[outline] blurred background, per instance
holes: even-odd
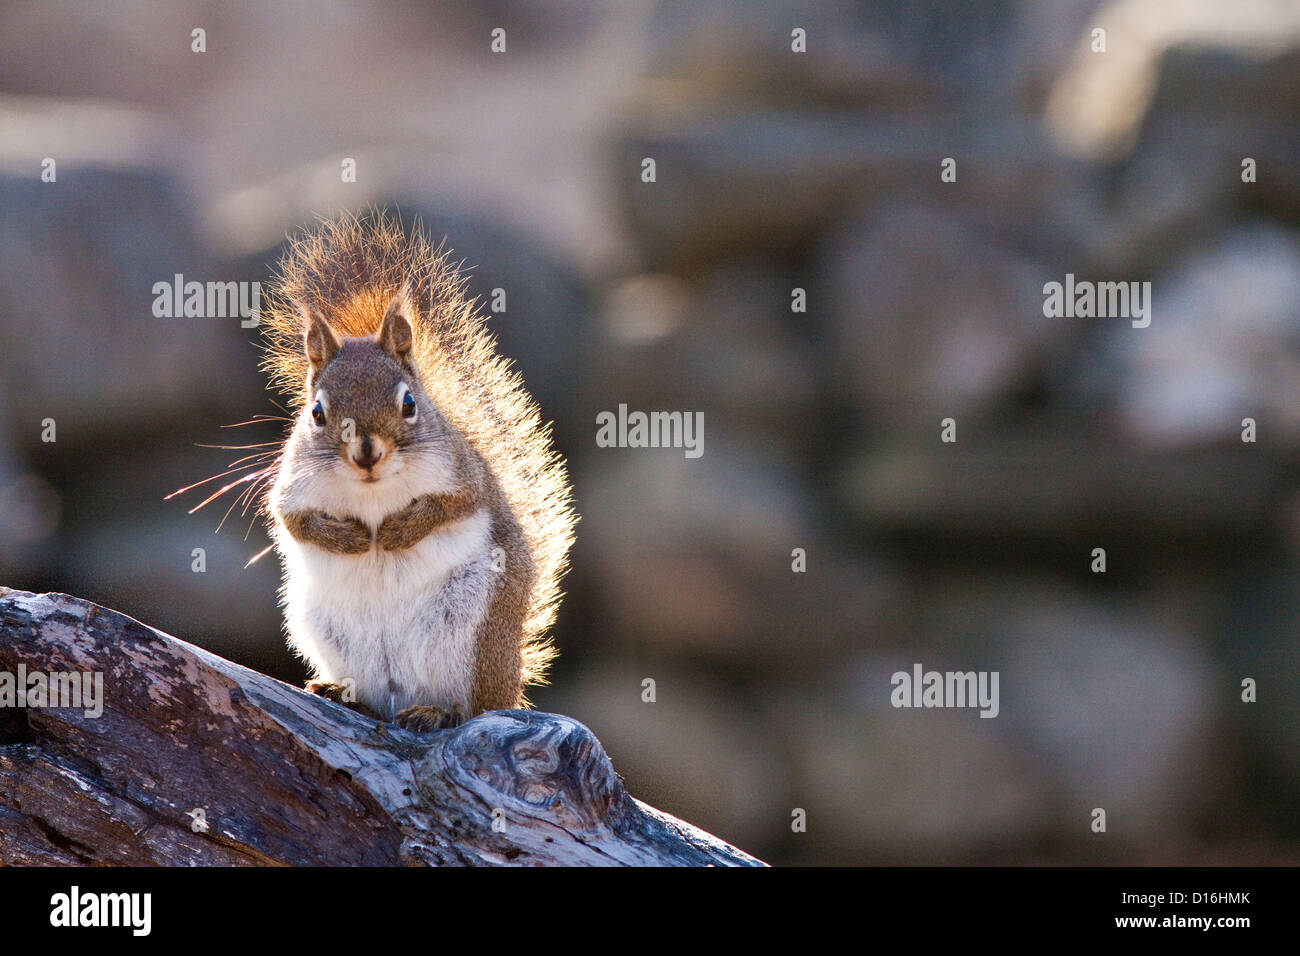
[[[275,556],[243,566],[269,543],[260,521],[237,513],[214,535],[226,503],[188,514],[199,498],[162,499],[239,455],[197,446],[273,440],[278,429],[219,427],[277,411],[258,371],[257,334],[234,319],[153,317],[154,282],[267,280],[287,234],[328,213],[382,204],[446,239],[471,270],[471,291],[507,290],[507,310],[488,321],[525,376],[570,463],[581,521],[557,633],[563,657],[534,703],[589,724],[636,795],[775,863],[1297,863],[1300,846],[1300,4],[1259,0],[763,2],[171,3],[0,4],[0,584],[83,595],[286,681],[305,677],[281,641]],[[890,674],[919,662],[930,670],[998,670],[1001,714],[892,708]],[[596,414],[619,407],[704,412],[704,453],[596,447]],[[1043,284],[1065,278],[1152,282],[1152,322],[1043,317]],[[940,442],[941,419],[956,419],[957,443]],[[1106,808],[1107,833],[1092,833],[1092,808]],[[1258,681],[1258,703],[1241,702],[1245,677]],[[943,158],[956,159],[957,182],[940,182]],[[40,180],[45,157],[57,160],[57,182]],[[1107,572],[1091,572],[1095,547],[1106,548]],[[1257,421],[1257,442],[1241,441],[1245,417]]]

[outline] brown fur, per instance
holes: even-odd
[[[346,554],[360,554],[369,550],[371,543],[370,531],[365,524],[354,518],[335,518],[314,509],[284,513],[279,517],[293,536],[300,540],[313,542],[333,553]]]
[[[381,719],[377,713],[362,703],[350,698],[347,688],[337,683],[315,680],[309,680],[305,686],[307,692],[341,704],[368,718]]]
[[[522,663],[517,635],[527,619],[530,596],[534,589],[535,573],[521,528],[498,504],[493,510],[493,546],[502,548],[505,554],[505,566],[500,574],[500,584],[494,591],[478,635],[474,682],[475,693],[473,711],[516,708],[524,705],[524,684],[519,678]]]
[[[425,705],[418,705],[401,710],[395,715],[394,722],[403,728],[418,732],[424,732],[455,727],[463,723],[467,717],[457,704],[447,708]]]
[[[494,341],[475,302],[465,298],[464,277],[443,248],[433,246],[419,230],[407,236],[393,218],[379,210],[361,218],[349,215],[322,223],[318,231],[296,238],[282,262],[262,317],[269,341],[264,367],[298,408],[308,394],[303,386],[320,370],[315,355],[332,357],[331,349],[376,348],[353,337],[377,335],[381,350],[417,371],[423,388],[464,443],[461,465],[470,473],[486,468],[496,480],[486,482],[498,546],[505,550],[508,572],[493,599],[477,662],[475,710],[523,705],[522,685],[544,682],[544,671],[556,653],[546,633],[553,622],[576,520],[566,470],[551,446],[550,430],[510,362],[494,352]],[[452,501],[415,502],[386,533],[387,520],[378,533],[398,545],[416,540],[461,505]],[[415,318],[414,328],[403,329],[389,314],[403,300]],[[356,544],[340,529],[329,529],[343,547]],[[317,315],[329,327],[321,334],[313,329]]]
[[[470,515],[479,507],[478,497],[468,490],[452,494],[439,495],[431,494],[422,496],[400,511],[386,517],[376,533],[376,540],[380,547],[389,551],[403,550],[412,547],[435,529]]]

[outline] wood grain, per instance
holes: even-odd
[[[190,645],[117,612],[75,597],[0,589],[0,672],[97,672],[103,675],[103,713],[96,717],[76,708],[0,707],[0,863],[16,865],[761,865],[759,860],[628,795],[598,740],[585,726],[564,716],[522,710],[488,712],[456,729],[421,735],[370,719]],[[201,809],[207,830],[192,821]]]

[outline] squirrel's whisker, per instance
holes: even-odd
[[[237,467],[231,467],[227,470],[194,483],[179,489],[165,496],[163,500],[169,500],[178,495],[186,492],[192,489],[251,467],[255,467],[257,463],[250,463],[245,465],[241,465]]]
[[[283,441],[269,441],[271,442],[255,443],[240,445],[220,445],[197,443],[195,447],[223,450],[235,450],[278,447],[282,446]]]
[[[245,456],[230,463],[229,467],[234,467],[246,462],[261,463],[272,460],[279,455],[278,450],[272,449],[263,451]]]
[[[261,492],[265,491],[271,481],[275,476],[275,472],[268,469],[261,477],[241,493],[237,499],[237,503],[242,503],[241,517],[246,516],[249,508],[258,498]],[[259,512],[261,509],[259,501]]]
[[[222,428],[230,428],[239,427],[266,422],[281,421],[293,421],[291,417],[259,414],[248,420],[241,422],[218,426]]]
[[[226,485],[189,511],[191,515],[206,505],[240,484],[253,480],[259,476],[260,472],[255,472],[244,476]]]
[[[249,560],[244,567],[246,569],[274,548],[274,544],[272,544]]]

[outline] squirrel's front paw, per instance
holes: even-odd
[[[397,516],[392,516],[382,522],[377,531],[375,539],[379,547],[386,551],[398,551],[408,549],[420,540],[422,536],[414,527],[411,522],[404,520]]]
[[[421,732],[457,727],[465,721],[465,713],[459,705],[454,705],[448,709],[434,706],[414,706],[403,709],[395,715],[394,722],[399,726],[412,731]]]
[[[329,517],[322,523],[323,537],[328,541],[327,548],[338,553],[351,554],[361,554],[370,550],[371,544],[370,529],[356,518],[337,518]]]
[[[343,703],[343,695],[346,689],[343,685],[332,682],[316,680],[310,680],[305,685],[305,689],[310,693],[336,702]]]
[[[325,681],[312,680],[306,683],[305,688],[308,692],[340,704],[355,711],[363,716],[378,719],[379,715],[364,704],[354,699],[348,699],[351,695],[350,691],[341,684]]]

